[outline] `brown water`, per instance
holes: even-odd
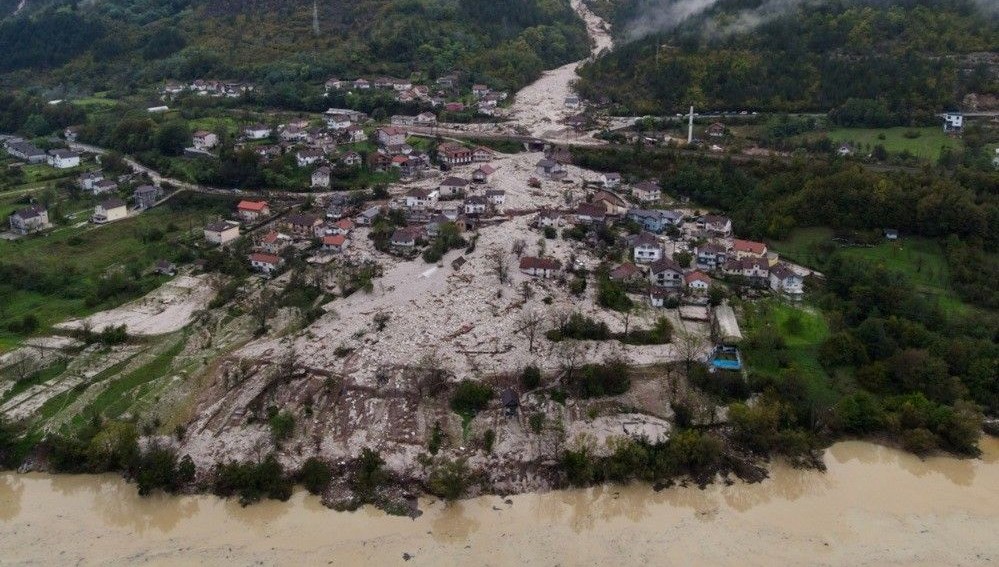
[[[485,497],[450,505],[424,501],[425,514],[417,520],[387,516],[373,509],[341,514],[324,508],[317,499],[300,492],[287,503],[267,502],[247,508],[208,496],[139,498],[134,487],[113,476],[0,475],[0,564],[142,564],[398,565],[408,552],[414,565],[630,565],[979,565],[999,563],[999,441],[986,438],[982,460],[931,459],[923,461],[891,449],[860,442],[838,443],[826,453],[827,473],[775,467],[772,478],[760,484],[669,489],[657,493],[642,485],[514,496],[508,505],[500,497]]]

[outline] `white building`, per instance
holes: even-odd
[[[94,213],[91,219],[95,224],[102,224],[112,222],[127,217],[127,207],[124,201],[116,198],[112,198],[99,203],[95,206]]]
[[[77,153],[69,150],[61,149],[54,149],[48,151],[47,161],[50,166],[60,169],[66,169],[79,166],[80,164],[80,155]]]

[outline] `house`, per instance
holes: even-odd
[[[506,196],[504,190],[490,189],[485,192],[485,196],[487,200],[491,204],[495,206],[499,206],[504,204]]]
[[[84,191],[94,191],[94,186],[99,182],[104,180],[103,173],[99,172],[86,172],[77,177],[78,186]]]
[[[705,293],[710,289],[712,281],[710,277],[703,272],[696,270],[684,275],[684,282],[687,289],[696,294]]]
[[[138,209],[147,209],[153,207],[162,197],[162,192],[161,188],[153,185],[142,185],[135,189],[132,196],[134,205]]]
[[[612,192],[604,190],[599,190],[592,196],[591,204],[602,207],[607,215],[612,216],[625,215],[628,211],[628,206],[624,199]]]
[[[406,141],[406,131],[401,128],[390,126],[389,126],[376,129],[376,140],[379,145],[384,146],[403,145]]]
[[[841,157],[847,157],[853,154],[853,149],[848,143],[844,143],[840,145],[836,153]]]
[[[325,122],[328,128],[334,130],[346,130],[354,125],[349,115],[339,113],[325,114]]]
[[[300,150],[296,153],[296,160],[298,167],[305,167],[315,163],[324,157],[324,154],[322,150],[311,148]]]
[[[406,207],[412,209],[421,209],[430,207],[437,204],[439,197],[439,191],[421,188],[415,188],[407,192],[405,199]]]
[[[311,238],[315,237],[317,228],[321,227],[323,221],[320,217],[310,214],[291,214],[281,220],[281,226],[287,230],[293,237],[302,238]]]
[[[473,172],[472,177],[473,181],[477,183],[487,183],[492,180],[493,174],[496,172],[496,168],[487,164],[483,164]]]
[[[643,274],[642,270],[635,263],[626,262],[616,267],[609,272],[608,276],[612,281],[623,282],[633,281],[641,277]]]
[[[555,259],[547,258],[525,256],[520,259],[519,267],[522,273],[532,276],[546,278],[556,276],[561,270],[561,263]]]
[[[258,244],[259,249],[270,254],[277,254],[292,243],[292,239],[288,236],[275,231],[270,231],[259,239]]]
[[[321,246],[324,251],[335,252],[341,252],[345,246],[346,238],[344,235],[338,234],[336,235],[328,235],[323,237],[321,241]]]
[[[353,124],[346,128],[347,135],[350,143],[357,143],[366,141],[368,139],[367,135],[362,127],[356,124]]]
[[[652,263],[649,268],[649,280],[653,285],[661,288],[674,289],[680,289],[683,285],[683,271],[680,265],[669,257],[663,257]]]
[[[177,266],[173,263],[162,259],[157,261],[154,265],[153,270],[156,274],[167,276],[172,276],[176,275],[177,270]]]
[[[27,162],[31,164],[42,163],[47,161],[48,157],[46,153],[29,142],[21,141],[6,144],[5,149],[10,155],[16,158]]]
[[[493,160],[495,156],[495,152],[491,149],[484,147],[480,146],[475,148],[472,153],[474,162],[488,162]]]
[[[348,236],[355,226],[354,222],[349,219],[341,219],[331,225],[329,230],[330,234]]]
[[[943,128],[945,133],[960,133],[963,129],[963,123],[964,117],[962,113],[952,112],[944,113],[944,123]]]
[[[61,149],[54,149],[48,151],[47,161],[50,166],[59,169],[66,169],[79,166],[80,164],[80,154],[69,150]]]
[[[662,189],[656,181],[648,180],[635,184],[632,190],[632,195],[638,200],[642,202],[655,202],[660,200],[662,196]]]
[[[574,213],[577,223],[584,224],[592,224],[605,222],[606,212],[603,207],[589,203],[581,203],[577,208]]]
[[[465,105],[460,102],[448,102],[444,104],[444,111],[451,113],[462,113],[465,109]]]
[[[64,129],[63,133],[64,139],[68,142],[76,142],[78,138],[79,134],[80,128],[79,126],[69,126]]]
[[[371,88],[371,84],[368,80],[361,78],[357,78],[353,83],[353,88],[361,90],[367,90]]]
[[[570,95],[564,99],[564,104],[565,108],[573,110],[580,108],[581,104],[580,98],[575,95]]]
[[[373,206],[363,211],[354,218],[354,222],[359,226],[370,226],[374,220],[381,212],[381,208],[378,206]]]
[[[725,136],[726,132],[726,128],[722,123],[716,122],[708,126],[705,132],[708,137],[715,138],[720,138]]]
[[[326,166],[321,166],[312,172],[311,179],[311,188],[329,188],[331,184],[331,176],[332,172],[330,168]]]
[[[472,85],[472,93],[475,98],[481,98],[489,94],[490,90],[486,85],[478,84]]]
[[[768,261],[763,257],[758,257],[746,256],[741,258],[728,258],[724,264],[722,269],[726,274],[744,277],[761,284],[767,281],[769,276],[770,268]]]
[[[894,229],[884,229],[883,232],[884,237],[886,240],[893,241],[898,240],[899,236],[898,230]]]
[[[635,237],[633,244],[633,258],[636,263],[651,263],[663,258],[663,251],[660,242],[656,236],[647,232],[643,232]]]
[[[344,165],[348,167],[352,167],[359,166],[362,162],[362,158],[360,154],[355,151],[348,151],[340,158],[340,162]]]
[[[536,217],[535,224],[540,228],[557,228],[563,225],[564,221],[562,213],[552,210],[541,210]]]
[[[469,196],[464,201],[464,211],[466,215],[477,215],[484,214],[488,207],[488,202],[485,197],[479,196]]]
[[[269,204],[265,201],[257,201],[243,200],[238,203],[236,212],[237,216],[245,222],[250,223],[254,222],[263,217],[270,216]]]
[[[95,196],[98,195],[117,192],[118,190],[118,185],[116,182],[109,180],[102,180],[92,184],[92,192]]]
[[[11,231],[23,235],[42,230],[49,227],[49,220],[47,210],[42,206],[37,204],[33,204],[10,215],[9,219]]]
[[[274,254],[258,252],[249,254],[249,260],[253,269],[266,275],[270,275],[278,270],[283,266],[284,262],[283,258]]]
[[[213,244],[224,245],[234,240],[239,237],[239,223],[231,221],[219,221],[208,224],[204,229],[204,234],[206,241]]]
[[[601,174],[600,180],[603,186],[608,189],[613,189],[620,185],[622,179],[620,174],[615,172]]]
[[[434,113],[428,112],[424,112],[416,116],[414,122],[418,125],[435,125],[437,122],[437,117]]]
[[[697,228],[714,234],[718,236],[725,237],[731,236],[732,232],[732,225],[731,220],[727,217],[715,215],[706,215],[699,218],[696,223]]]
[[[417,242],[422,236],[422,230],[418,227],[405,227],[396,229],[391,236],[390,242],[393,247],[402,248],[411,248],[415,246]]]
[[[102,224],[112,222],[127,217],[127,208],[125,202],[118,198],[111,198],[96,204],[91,220],[94,224]]]
[[[769,278],[770,288],[776,291],[784,293],[793,297],[800,297],[803,293],[803,278],[787,265],[783,263],[779,263],[769,271]]]
[[[261,158],[266,161],[279,156],[282,154],[282,148],[278,145],[261,145],[254,148],[255,153]]]
[[[459,144],[449,143],[443,143],[438,148],[438,153],[440,161],[445,164],[452,167],[458,165],[472,163],[474,159],[474,152],[471,150]]]
[[[271,128],[265,125],[257,123],[259,124],[253,124],[248,126],[243,129],[243,134],[247,139],[256,140],[264,139],[270,136],[272,132]]]
[[[711,243],[706,243],[696,248],[694,253],[696,265],[701,269],[712,270],[720,268],[726,262],[728,255],[728,251],[723,247],[717,244]]]
[[[541,175],[553,178],[564,176],[566,173],[565,168],[560,164],[553,160],[547,159],[541,159],[536,164],[536,172]]]
[[[281,129],[279,136],[282,141],[291,143],[302,142],[306,140],[308,136],[308,134],[304,128],[292,125],[288,125]]]
[[[193,145],[196,149],[203,150],[209,150],[217,145],[219,142],[218,136],[211,132],[200,130],[193,133]]]
[[[671,226],[676,227],[682,226],[683,222],[683,214],[677,211],[652,209],[654,210],[638,209],[630,209],[627,214],[627,218],[642,226],[645,230],[657,234],[661,233],[667,228]]]
[[[731,252],[739,259],[747,257],[761,258],[767,256],[767,247],[764,243],[746,240],[736,239],[732,242]]]

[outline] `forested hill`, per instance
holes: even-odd
[[[966,93],[999,94],[999,16],[984,3],[970,0],[833,0],[821,2],[767,2],[763,0],[723,0],[682,22],[673,0],[592,0],[593,8],[613,21],[621,43],[613,53],[582,69],[581,89],[590,98],[606,97],[636,113],[663,113],[693,104],[701,108],[725,110],[824,111],[839,109],[840,113],[857,115],[869,125],[906,124],[960,103]]]
[[[415,70],[435,77],[459,68],[495,88],[516,88],[536,77],[544,69],[586,56],[589,45],[584,26],[566,0],[320,0],[314,5],[312,0],[100,0],[89,2],[28,0],[25,8],[15,15],[16,2],[3,1],[4,17],[0,25],[0,73],[6,86],[62,84],[85,89],[123,89],[164,80],[206,77],[273,81],[324,79],[333,74],[348,77],[379,73],[407,76]]]

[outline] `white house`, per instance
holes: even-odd
[[[464,179],[452,176],[449,176],[442,181],[439,187],[440,196],[443,198],[450,198],[463,195],[470,182]]]
[[[526,256],[521,258],[519,266],[522,273],[532,276],[545,278],[552,277],[558,274],[561,269],[561,265],[559,261],[549,258],[543,258]]]
[[[663,257],[663,251],[660,242],[656,236],[647,232],[642,232],[635,238],[634,243],[633,257],[635,263],[651,263],[656,261]]]
[[[264,139],[270,136],[272,132],[271,128],[262,124],[254,124],[244,128],[243,133],[246,138],[253,140],[257,140]]]
[[[313,171],[311,178],[311,184],[312,188],[328,188],[331,184],[331,174],[332,172],[330,168],[326,166],[322,166]]]
[[[104,179],[103,173],[99,172],[86,172],[78,176],[78,184],[83,191],[93,191],[96,184]]]
[[[10,215],[10,227],[13,232],[24,235],[46,229],[49,225],[49,220],[47,210],[42,206],[37,204],[33,204]]]
[[[683,271],[679,264],[669,258],[663,257],[650,265],[649,278],[652,284],[661,288],[678,289],[683,286]]]
[[[219,143],[218,136],[211,132],[201,130],[194,133],[192,138],[193,140],[193,145],[196,149],[203,150],[208,150],[214,147]]]
[[[944,131],[949,133],[962,131],[963,127],[963,122],[964,116],[960,113],[946,113],[944,116]]]
[[[621,181],[621,174],[614,172],[610,172],[601,174],[601,181],[602,185],[606,188],[611,189],[615,188],[620,185]]]
[[[283,265],[284,261],[281,257],[273,254],[256,252],[249,255],[249,258],[252,268],[260,272],[269,275],[278,270]]]
[[[642,202],[651,202],[660,201],[662,194],[662,190],[658,183],[654,181],[649,180],[647,181],[643,181],[635,185],[632,190],[632,193],[635,198]]]
[[[94,224],[103,224],[119,220],[127,216],[127,208],[125,202],[117,198],[112,198],[101,202],[96,205],[91,219]]]
[[[49,165],[58,169],[66,169],[79,166],[80,164],[80,155],[77,153],[69,150],[61,149],[54,149],[48,151],[47,161]]]
[[[552,210],[541,210],[536,218],[536,223],[539,228],[549,228],[547,227],[557,228],[563,225],[564,221],[563,215],[560,212]]]
[[[504,205],[506,196],[504,190],[493,189],[489,189],[485,193],[486,198],[492,205],[497,206]]]
[[[320,160],[325,155],[320,149],[308,148],[298,151],[296,154],[296,162],[299,167],[305,167],[313,164]]]
[[[239,224],[231,221],[218,221],[205,226],[204,233],[205,238],[209,243],[222,245],[232,241],[239,237]]]
[[[464,211],[466,215],[477,215],[484,214],[488,207],[488,203],[485,197],[477,196],[470,196],[465,199],[464,204]]]
[[[794,297],[800,297],[803,293],[803,278],[785,264],[779,263],[770,270],[769,279],[771,289],[787,294]]]
[[[406,207],[412,209],[420,209],[430,207],[436,204],[439,198],[439,191],[420,188],[414,188],[407,193],[406,198]]]
[[[707,274],[699,271],[694,271],[684,275],[684,281],[687,289],[694,293],[698,293],[698,294],[707,292],[710,287],[712,280]]]

